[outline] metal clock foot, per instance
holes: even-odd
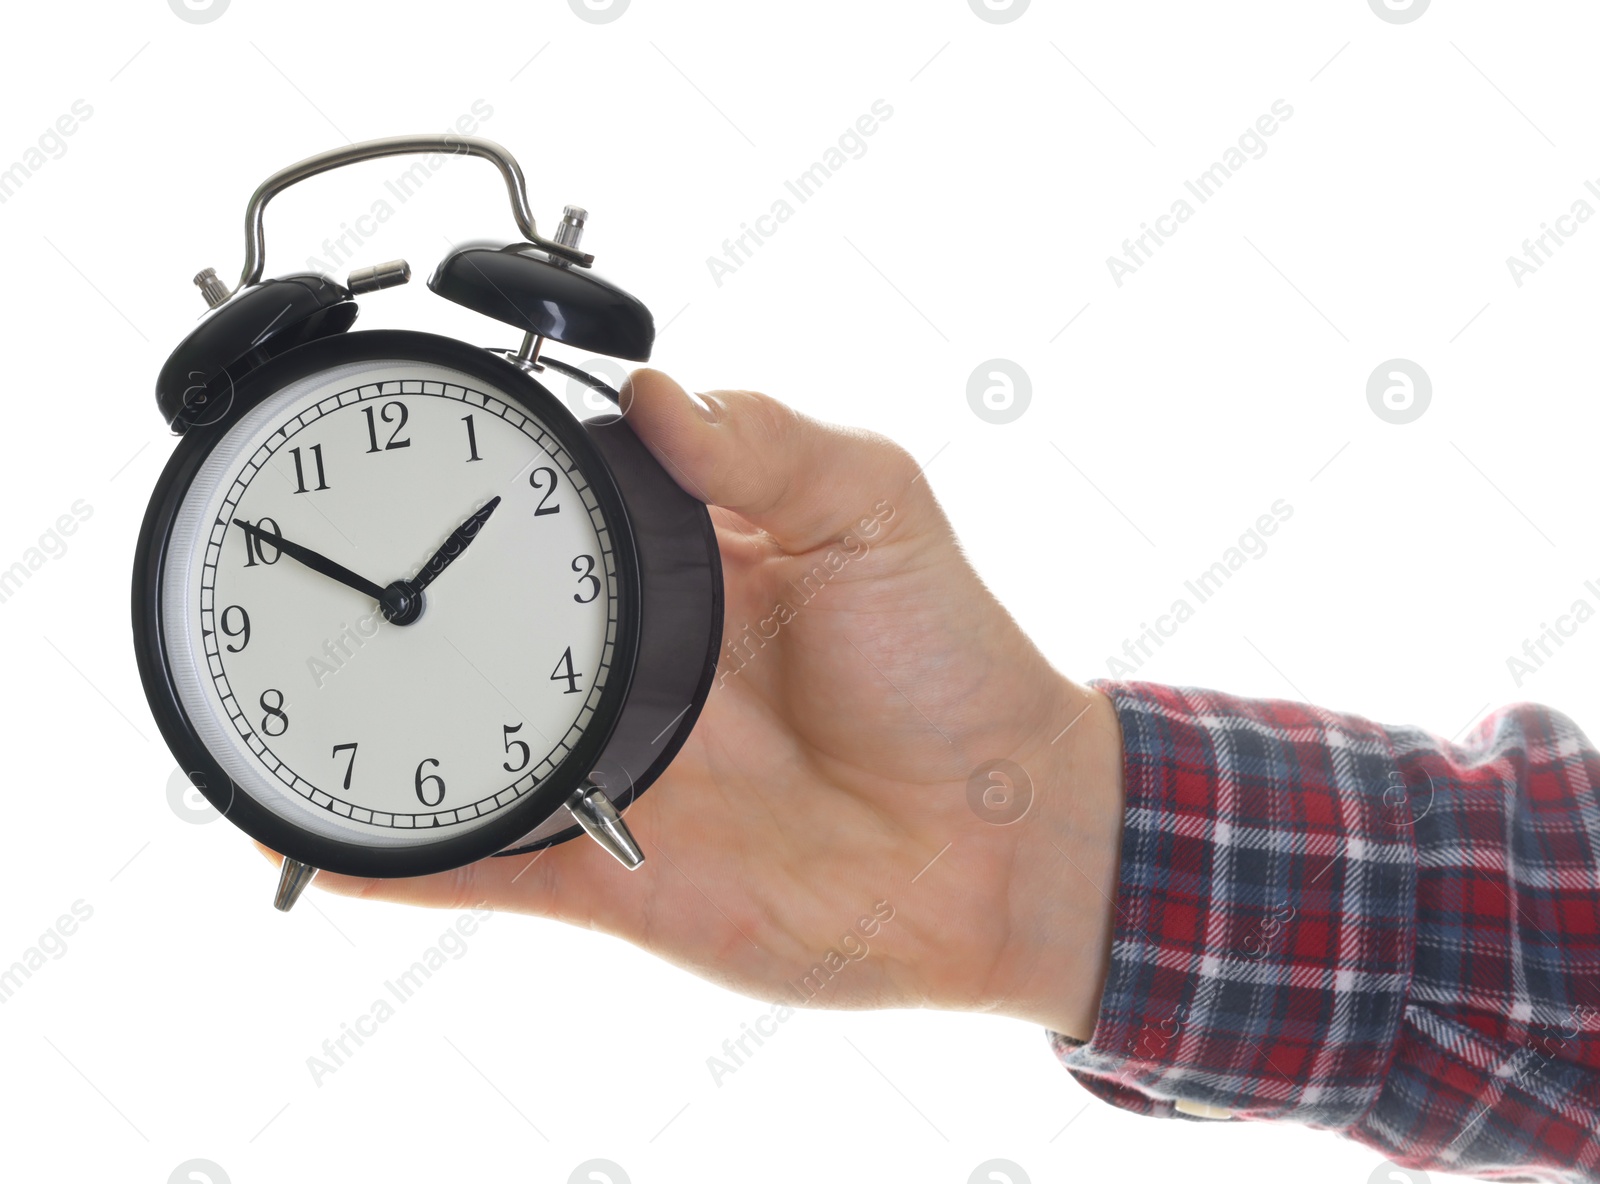
[[[565,804],[567,808],[586,833],[629,870],[637,869],[644,860],[643,854],[616,808],[600,788],[585,784],[575,791]]]
[[[317,873],[319,869],[286,857],[283,861],[279,880],[274,899],[274,905],[277,910],[286,912],[290,910]]]

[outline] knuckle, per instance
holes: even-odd
[[[803,416],[783,402],[754,391],[719,392],[729,422],[735,425],[737,446],[725,460],[719,482],[726,495],[727,504],[736,509],[764,510],[781,498],[788,476],[801,461],[807,424]]]
[[[914,480],[921,471],[921,465],[915,457],[906,447],[886,436],[876,433],[871,433],[872,443],[879,454],[886,475],[900,482],[902,486]]]
[[[771,450],[780,451],[796,443],[803,427],[801,416],[788,404],[759,392],[742,390],[725,392],[726,405],[739,424],[740,431],[749,438],[750,442]]]

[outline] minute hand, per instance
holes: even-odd
[[[408,582],[412,592],[420,592],[428,586],[457,558],[462,554],[500,503],[501,499],[498,494],[455,529],[413,579]]]
[[[264,542],[285,553],[310,569],[363,593],[380,603],[384,596],[384,589],[336,562],[308,548],[264,531],[254,524],[235,517],[232,522],[260,542]]]

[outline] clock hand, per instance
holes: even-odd
[[[292,557],[308,568],[363,593],[380,602],[384,599],[385,589],[364,578],[336,562],[308,548],[264,531],[254,524],[235,517],[232,522],[260,542],[264,542]]]
[[[408,581],[409,589],[415,593],[419,593],[428,586],[456,559],[463,553],[500,503],[502,499],[497,495],[454,530],[414,578]]]

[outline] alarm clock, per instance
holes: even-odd
[[[719,551],[707,508],[682,490],[632,431],[609,384],[544,351],[549,343],[635,362],[650,357],[653,317],[641,301],[594,273],[580,242],[588,214],[568,205],[553,238],[537,233],[519,164],[497,143],[454,135],[373,140],[311,157],[270,176],[247,203],[245,269],[231,292],[209,268],[194,279],[210,308],[161,369],[156,404],[179,441],[154,489],[138,540],[132,582],[132,632],[142,684],[163,737],[190,781],[223,816],[284,858],[274,904],[287,912],[319,869],[361,877],[411,877],[589,836],[631,870],[645,858],[622,814],[666,769],[692,729],[711,687],[723,628]],[[351,272],[344,284],[316,272],[264,279],[264,207],[287,186],[336,167],[397,154],[468,154],[494,163],[505,182],[520,240],[457,246],[434,269],[428,289],[522,333],[519,347],[490,349],[425,331],[352,331],[358,301],[411,279],[401,259]],[[581,418],[550,387],[564,382],[606,411]]]

